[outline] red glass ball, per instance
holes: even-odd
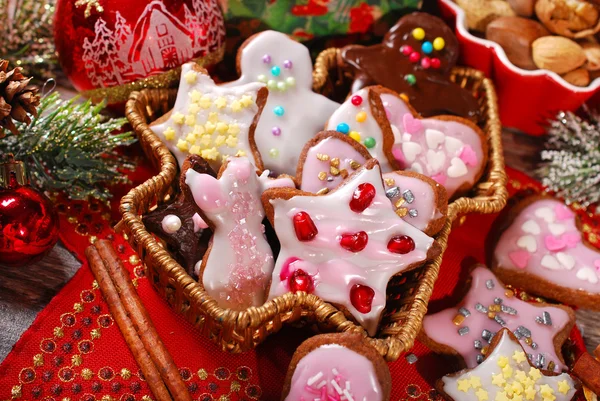
[[[430,64],[431,62],[431,67],[435,69],[439,69],[441,67],[441,63],[440,59],[436,58],[432,58]]]
[[[367,286],[359,284],[355,284],[351,289],[350,294],[350,299],[353,306],[361,313],[365,314],[370,312],[372,308],[372,304],[375,293],[373,289]]]
[[[79,92],[93,89],[115,87],[169,71],[191,60],[215,56],[225,43],[225,31],[224,20],[217,0],[133,0],[129,1],[115,0],[81,1],[58,0],[54,20],[54,39],[60,63],[65,73]]]
[[[414,241],[411,237],[404,235],[399,235],[392,237],[389,241],[387,246],[388,250],[392,253],[401,254],[407,254],[415,249],[415,245]]]
[[[299,291],[310,293],[314,290],[314,283],[312,277],[302,269],[298,269],[291,274],[288,280],[288,285],[291,292],[295,293]]]
[[[409,57],[409,61],[413,63],[417,63],[420,59],[420,54],[417,52],[412,52]]]
[[[352,96],[351,101],[353,105],[357,106],[361,105],[363,100],[361,96],[357,95],[353,95],[355,96]]]
[[[299,212],[294,215],[293,219],[293,223],[296,235],[299,241],[304,241],[302,242],[310,241],[318,234],[318,230],[309,214],[305,212]]]
[[[373,185],[369,183],[363,183],[358,186],[354,192],[349,204],[351,210],[357,213],[363,212],[372,202],[375,196],[376,191]]]
[[[58,215],[51,203],[46,197],[29,186],[17,186],[16,188],[0,189],[0,265],[15,266],[22,266],[39,260],[54,247],[58,239],[59,223]]]
[[[359,252],[363,250],[366,246],[368,242],[368,235],[365,231],[361,231],[353,234],[343,234],[340,239],[340,245],[345,249],[352,252]]]

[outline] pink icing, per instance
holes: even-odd
[[[553,341],[555,336],[566,327],[569,322],[569,315],[562,309],[549,306],[539,307],[521,300],[516,297],[506,297],[504,286],[496,278],[490,270],[483,266],[478,266],[472,273],[472,283],[469,291],[459,305],[425,317],[423,324],[423,328],[427,336],[437,343],[445,345],[457,351],[465,360],[467,367],[472,368],[478,365],[477,358],[480,352],[474,345],[474,341],[480,341],[484,346],[489,343],[481,336],[484,328],[495,334],[503,327],[485,313],[479,312],[475,305],[479,303],[487,308],[494,303],[495,298],[502,298],[502,305],[513,308],[517,311],[516,315],[501,312],[496,314],[501,316],[507,328],[515,333],[520,325],[531,331],[531,340],[538,345],[536,349],[527,344],[524,336],[520,341],[526,352],[532,354],[534,361],[540,353],[544,355],[546,368],[549,362],[553,361],[559,370],[565,368],[558,358]],[[466,308],[470,313],[458,327],[452,321],[458,314],[461,307]],[[544,311],[549,312],[552,324],[548,325],[536,322],[536,317],[541,316]],[[461,335],[458,330],[467,327],[469,331]],[[493,282],[493,288],[488,289],[487,281]]]
[[[361,354],[339,345],[329,344],[320,347],[310,352],[300,360],[292,376],[289,393],[285,399],[287,401],[337,401],[344,400],[365,401],[383,401],[383,393],[379,383],[379,379],[371,361]]]
[[[269,295],[270,299],[289,291],[288,282],[281,280],[281,271],[285,265],[291,269],[301,269],[315,278],[314,294],[325,300],[344,306],[371,335],[375,335],[380,316],[385,306],[385,289],[390,278],[410,266],[425,261],[428,249],[433,245],[433,239],[408,224],[398,216],[386,195],[382,182],[381,173],[378,165],[367,162],[366,166],[334,192],[321,196],[295,196],[289,199],[270,199],[274,209],[274,227],[281,244],[281,250],[276,263]],[[319,233],[309,241],[300,241],[295,233],[293,218],[299,211],[309,214]],[[351,211],[349,204],[357,187],[365,183],[371,184],[375,190],[375,195],[369,206],[361,213]],[[371,310],[366,313],[360,312],[353,306],[350,291],[356,284],[369,286],[374,292]],[[359,252],[352,252],[342,247],[339,242],[342,235],[360,231],[367,233],[369,240],[365,248]],[[388,249],[388,243],[395,235],[407,235],[415,242],[414,250],[404,254],[391,253]],[[291,258],[302,259],[291,264],[286,262]]]
[[[507,229],[501,235],[495,249],[494,254],[497,265],[505,269],[524,269],[529,273],[562,287],[574,290],[581,290],[594,294],[600,293],[600,273],[597,269],[600,252],[589,248],[581,241],[582,237],[576,225],[574,213],[566,208],[562,202],[552,199],[542,199],[536,201],[524,208]],[[529,254],[528,262],[522,267],[516,264],[509,255],[517,251],[523,251]],[[535,250],[529,249],[523,249],[517,244],[521,238],[527,236],[536,244]]]
[[[460,155],[461,160],[466,163],[465,164],[472,166],[476,166],[477,164],[477,156],[475,152],[470,145],[465,145],[462,150],[462,151]]]
[[[447,176],[446,175],[442,173],[438,173],[431,177],[431,178],[437,182],[441,185],[445,185],[447,178]]]
[[[403,126],[404,124],[405,132],[412,134],[418,134],[422,132],[423,126],[422,122],[418,119],[416,119],[412,114],[408,113],[402,116]],[[390,116],[387,117],[391,120],[393,117],[392,111],[389,108],[386,110],[390,110]]]
[[[338,170],[346,170],[350,175],[355,171],[350,164],[352,160],[362,165],[366,160],[356,149],[346,142],[335,137],[329,137],[322,140],[308,150],[305,161],[303,166],[302,179],[300,186],[302,190],[315,193],[324,188],[331,190],[339,186],[343,179],[342,174],[334,175],[330,173],[331,163],[331,159],[337,158],[340,162]],[[320,160],[316,155],[327,155],[329,160]],[[327,173],[325,180],[321,180],[318,175],[323,172]]]

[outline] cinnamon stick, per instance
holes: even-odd
[[[125,340],[141,370],[152,392],[158,401],[170,401],[172,400],[168,391],[163,382],[158,370],[152,361],[142,342],[134,328],[120,299],[117,291],[107,270],[101,257],[96,248],[92,245],[85,250],[85,253],[92,271],[107,303],[110,311],[123,335]]]
[[[571,372],[582,381],[584,385],[596,394],[600,394],[600,362],[594,359],[594,357],[588,353],[583,353],[576,362]]]
[[[132,283],[129,275],[109,241],[105,240],[99,240],[94,244],[99,254],[104,261],[123,304],[139,336],[172,396],[174,400],[193,401],[171,356],[164,345],[157,332]]]

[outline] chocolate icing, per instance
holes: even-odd
[[[479,113],[478,103],[472,94],[449,80],[450,72],[457,62],[459,50],[459,44],[452,31],[441,19],[428,14],[415,12],[400,19],[385,36],[381,44],[366,47],[357,45],[346,46],[342,50],[341,55],[343,60],[353,72],[354,78],[352,93],[366,86],[378,84],[408,96],[410,104],[424,117],[445,114],[456,115],[477,121]],[[438,58],[441,62],[439,68],[423,68],[420,62],[413,63],[400,49],[405,45],[410,46],[423,57]],[[433,42],[436,37],[444,38],[445,47],[441,51],[434,50],[427,56],[421,49],[422,42],[427,41]],[[412,30],[419,27],[425,31],[425,38],[421,40],[414,39]],[[406,74],[414,74],[417,83],[411,87],[404,78]]]

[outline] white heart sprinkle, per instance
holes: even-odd
[[[439,172],[443,167],[446,161],[446,157],[443,151],[436,151],[429,149],[426,154],[428,169],[429,174],[435,174]]]
[[[406,133],[406,131],[402,136],[402,141],[405,142],[410,142],[412,138],[412,135],[410,133]]]
[[[555,236],[559,236],[565,232],[566,231],[566,227],[564,225],[555,223],[551,223],[547,225],[551,233]]]
[[[445,147],[447,151],[450,155],[455,155],[463,146],[463,142],[458,139],[449,136],[445,136]]]
[[[426,141],[429,148],[432,149],[437,150],[438,146],[442,143],[444,142],[445,134],[442,132],[437,130],[431,129],[426,129],[425,131]]]
[[[554,256],[550,255],[545,255],[540,262],[542,266],[547,268],[551,270],[559,270],[562,268],[561,267],[558,261]]]
[[[521,227],[522,231],[526,232],[527,233],[536,235],[540,234],[541,230],[539,225],[533,220],[526,220]]]
[[[423,169],[421,165],[422,164],[417,163],[413,163],[410,167],[410,171],[411,170],[420,174],[423,174]]]
[[[412,142],[404,142],[402,145],[402,151],[406,160],[411,163],[415,160],[417,155],[421,153],[422,149],[422,148],[419,144]]]
[[[555,214],[552,209],[548,208],[549,207],[546,207],[535,210],[535,214],[536,216],[543,219],[547,222],[552,224],[555,220]]]
[[[534,237],[530,235],[520,237],[517,241],[517,246],[518,246],[525,249],[531,253],[536,252],[537,248],[537,243],[535,237]]]
[[[568,270],[572,270],[574,267],[576,262],[574,257],[566,253],[562,252],[558,252],[557,254],[556,252],[556,257],[561,264],[563,266]]]
[[[451,164],[447,170],[447,175],[450,177],[454,178],[463,176],[467,174],[468,170],[465,164],[460,158],[456,157],[455,157],[451,159]]]
[[[592,269],[588,267],[584,267],[577,271],[576,276],[577,278],[581,280],[591,282],[589,283],[596,284],[598,281],[598,277],[595,271]]]

